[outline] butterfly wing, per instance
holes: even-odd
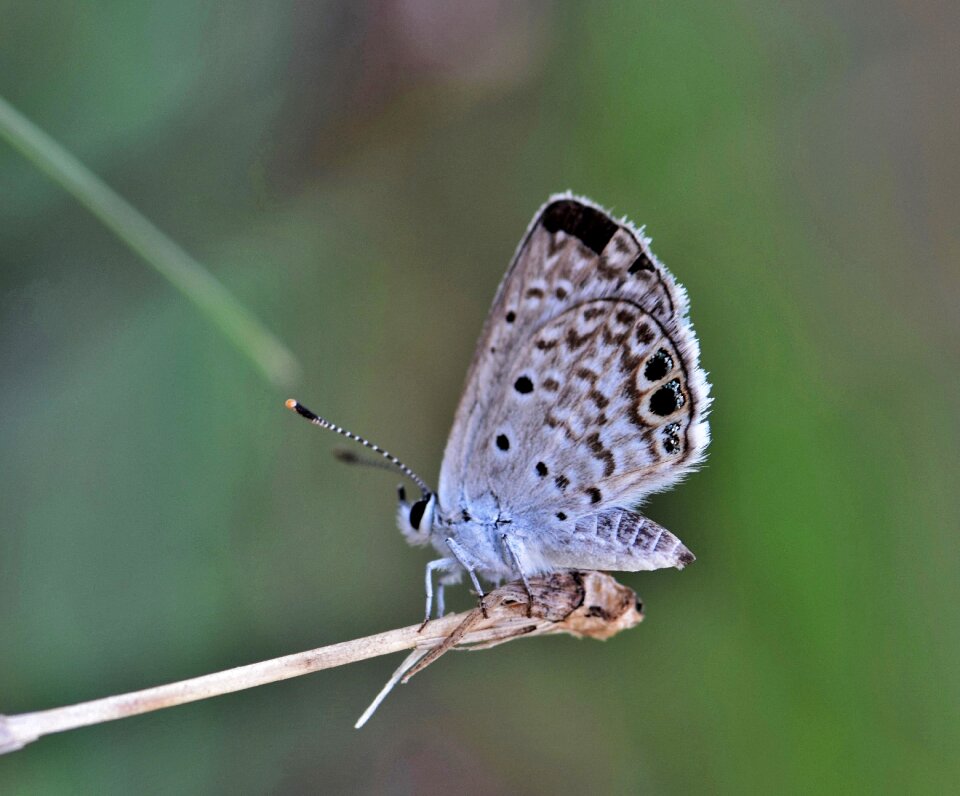
[[[694,560],[694,556],[675,535],[651,520],[637,513],[624,509],[614,508],[579,518],[563,533],[548,533],[537,539],[542,548],[541,557],[554,568],[595,569],[626,571],[651,570],[672,567],[681,569]]]
[[[547,535],[568,536],[578,518],[638,503],[646,494],[670,486],[702,460],[709,437],[706,419],[709,388],[699,362],[699,348],[687,315],[686,293],[653,255],[642,233],[585,200],[564,195],[552,197],[534,218],[497,293],[476,349],[445,453],[440,477],[439,504],[447,514],[472,506],[496,504],[500,517],[523,519],[517,526],[537,527]]]

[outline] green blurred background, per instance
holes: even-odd
[[[399,661],[385,658],[133,719],[48,737],[0,761],[2,793],[469,793],[946,792],[957,787],[960,630],[957,469],[960,146],[960,15],[955,2],[515,3],[511,2],[177,3],[0,2],[0,94],[64,144],[209,268],[298,355],[304,375],[288,389],[272,385],[184,298],[5,142],[0,148],[0,712],[17,714],[152,685],[410,624],[421,613],[424,552],[408,548],[393,525],[395,476],[340,467],[329,454],[336,443],[282,409],[288,394],[391,449],[434,482],[461,383],[488,303],[531,214],[551,192],[572,188],[648,227],[656,251],[687,287],[715,397],[709,465],[678,488],[650,501],[646,512],[678,533],[699,557],[690,569],[623,576],[646,601],[647,622],[607,643],[537,638],[475,655],[452,655],[394,693],[362,733],[351,725]]]

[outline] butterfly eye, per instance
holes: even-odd
[[[422,520],[428,504],[428,499],[422,499],[415,502],[410,509],[409,520],[410,524],[415,530],[419,530]]]

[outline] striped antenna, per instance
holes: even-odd
[[[319,427],[333,431],[338,434],[359,443],[383,456],[390,464],[397,468],[413,481],[421,490],[424,500],[432,494],[425,481],[395,456],[379,446],[317,415],[294,399],[289,399],[285,402],[285,406]]]

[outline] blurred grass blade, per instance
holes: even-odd
[[[187,297],[277,386],[290,386],[301,370],[293,354],[206,269],[55,141],[0,97],[0,135],[45,173],[61,185],[96,216],[124,242]]]

